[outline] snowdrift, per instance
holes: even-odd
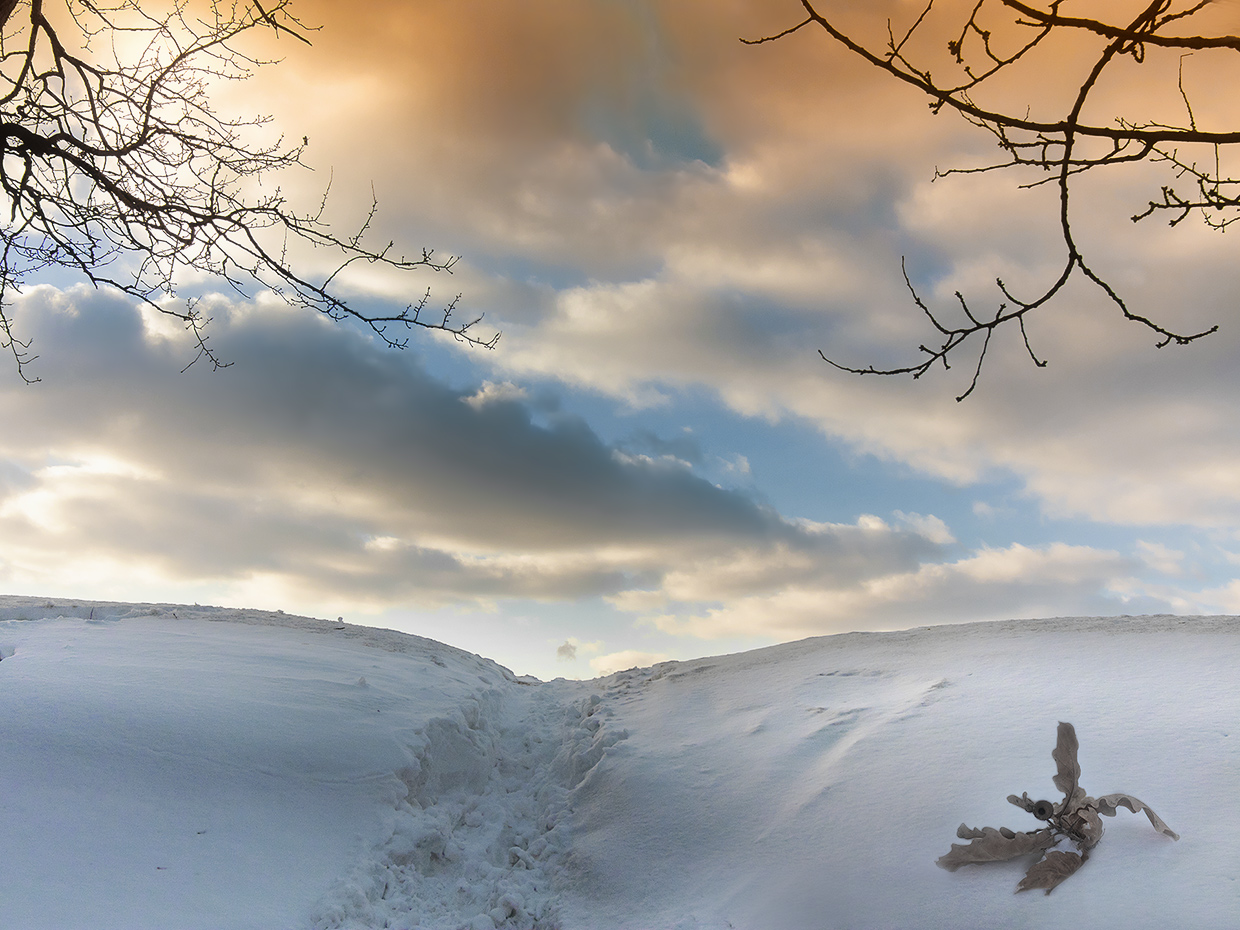
[[[590,682],[536,682],[480,657],[416,636],[267,612],[0,597],[0,798],[0,925],[9,930],[275,930],[279,928],[747,928],[967,928],[1071,926],[1231,928],[1240,912],[1238,831],[1240,619],[1159,617],[1022,621],[823,637],[737,655],[632,670]],[[1174,843],[1122,809],[1083,868],[1051,895],[1012,893],[1028,861],[968,866],[952,874],[935,867],[961,824],[1032,829],[1037,821],[1005,800],[1010,793],[1054,798],[1052,750],[1058,720],[1075,723],[1086,790],[1130,790],[1152,806],[1183,839]]]

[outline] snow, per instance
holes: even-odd
[[[619,930],[820,928],[1231,927],[1239,910],[1240,686],[1240,618],[1083,618],[993,623],[823,637],[740,654],[631,670],[588,682],[522,679],[490,660],[417,636],[260,611],[0,597],[0,925],[8,930],[206,930],[369,928],[605,928]],[[1005,800],[1010,793],[1055,799],[1051,754],[1058,720],[1072,721],[1080,739],[1081,784],[1094,796],[1124,790],[1150,805],[1183,838],[1177,843],[1154,832],[1144,816],[1121,810],[1085,866],[1051,894],[1012,894],[1027,861],[938,870],[960,824],[1031,829],[1037,822]]]

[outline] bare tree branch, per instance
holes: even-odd
[[[399,310],[363,310],[351,302],[341,287],[341,274],[355,265],[375,265],[401,272],[423,270],[451,272],[456,257],[440,257],[428,249],[406,257],[391,242],[377,248],[365,243],[375,205],[354,235],[341,237],[324,220],[325,200],[313,214],[294,211],[278,188],[254,196],[259,178],[299,166],[306,143],[258,145],[249,141],[266,119],[230,120],[215,113],[207,92],[213,80],[246,78],[264,62],[243,51],[239,40],[255,29],[271,29],[307,42],[306,27],[291,14],[288,0],[223,0],[174,0],[163,6],[129,0],[0,0],[0,224],[0,347],[10,352],[23,379],[30,381],[31,346],[14,332],[8,312],[14,295],[38,272],[54,266],[71,269],[96,286],[110,287],[183,322],[198,346],[195,359],[226,366],[207,343],[206,320],[189,300],[181,309],[175,301],[177,279],[191,270],[227,284],[243,296],[266,288],[293,305],[362,323],[389,346],[403,347],[413,327],[444,331],[469,344],[493,347],[498,338],[473,335],[481,318],[455,323],[456,301],[432,315],[425,296]],[[325,271],[294,267],[288,248],[297,243],[329,258]]]
[[[927,306],[904,274],[913,301],[940,334],[936,345],[918,347],[923,356],[917,363],[886,368],[842,364],[818,353],[837,369],[858,374],[909,375],[918,379],[938,361],[948,368],[948,357],[967,343],[978,347],[973,376],[960,401],[975,390],[992,337],[998,328],[1017,321],[1028,356],[1039,368],[1046,365],[1031,346],[1025,318],[1057,296],[1075,274],[1099,289],[1125,318],[1153,332],[1156,346],[1186,345],[1218,331],[1217,325],[1195,332],[1180,332],[1130,308],[1125,299],[1091,266],[1074,238],[1070,208],[1072,180],[1083,172],[1141,162],[1167,166],[1173,177],[1147,205],[1130,217],[1134,222],[1162,212],[1173,227],[1195,213],[1214,229],[1223,229],[1240,218],[1240,179],[1223,176],[1219,151],[1240,142],[1240,130],[1202,126],[1184,83],[1184,61],[1189,53],[1219,55],[1240,52],[1240,36],[1193,33],[1194,19],[1211,5],[1211,0],[1195,0],[1176,8],[1176,0],[1150,0],[1130,6],[1129,18],[1114,22],[1062,13],[1069,0],[1052,0],[1043,7],[1016,0],[976,0],[960,28],[949,31],[947,80],[937,64],[912,60],[913,38],[938,27],[933,0],[902,30],[888,23],[886,47],[868,46],[832,16],[821,13],[817,0],[801,0],[808,19],[786,32],[750,42],[770,41],[813,24],[851,53],[927,96],[932,111],[951,110],[992,135],[1004,159],[991,165],[934,171],[936,178],[957,174],[1034,169],[1042,176],[1018,186],[1025,188],[1054,183],[1059,189],[1058,223],[1065,256],[1060,273],[1039,293],[1021,298],[996,281],[1004,300],[993,314],[978,315],[958,293],[959,323]],[[1152,120],[1134,121],[1119,114],[1099,120],[1109,112],[1102,104],[1088,107],[1103,76],[1125,57],[1141,65],[1156,52],[1179,55],[1175,92],[1182,101],[1188,122],[1177,126]],[[1030,102],[1040,102],[1041,74],[1061,74],[1066,67],[1081,68],[1080,82],[1067,110],[1057,119],[1032,118]],[[980,103],[980,94],[997,75],[1021,73],[1033,99],[1027,102],[1000,95],[1001,106]],[[1065,62],[1050,43],[1059,36],[1086,36],[1098,42],[1091,58]],[[1202,147],[1210,154],[1210,163],[1181,154]]]

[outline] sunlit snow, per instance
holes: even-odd
[[[1240,750],[1240,619],[1162,617],[1019,621],[824,637],[731,656],[665,663],[585,682],[520,678],[494,662],[418,636],[260,611],[0,597],[0,927],[10,930],[282,930],[286,928],[605,928],[609,930],[1080,927],[1099,928],[1234,928],[1240,909]],[[1060,719],[1077,727],[1083,787],[1092,794],[1125,790],[1148,802],[1183,839],[1173,843],[1140,816],[1120,811],[1086,865],[1052,894],[1012,893],[1028,861],[970,866],[952,874],[935,867],[961,824],[1032,829],[1037,821],[1005,800],[1011,793],[1054,799],[1052,748]]]

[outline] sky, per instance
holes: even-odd
[[[521,3],[299,0],[314,45],[260,36],[257,51],[284,59],[213,93],[221,113],[270,114],[278,131],[309,139],[305,171],[278,179],[293,205],[313,210],[329,186],[328,218],[350,231],[378,199],[373,241],[461,256],[452,273],[397,278],[370,270],[346,282],[359,307],[405,306],[430,286],[432,308],[453,300],[501,339],[492,351],[417,332],[403,352],[383,346],[362,329],[284,306],[272,293],[235,294],[208,280],[183,282],[209,309],[211,346],[231,367],[191,366],[192,344],[170,320],[57,272],[25,289],[10,309],[19,333],[34,340],[36,385],[0,366],[0,587],[5,593],[264,608],[385,626],[442,640],[543,678],[581,676],[833,633],[1019,617],[1240,612],[1240,434],[1235,239],[1196,222],[1128,222],[1167,179],[1153,166],[1081,180],[1075,195],[1077,240],[1138,311],[1184,329],[1220,326],[1206,341],[1162,349],[1089,287],[1072,285],[1028,322],[1029,339],[1048,367],[1033,366],[1015,330],[996,334],[976,392],[958,404],[972,371],[969,357],[917,380],[852,376],[826,366],[817,351],[854,365],[906,363],[933,333],[906,290],[901,263],[927,303],[948,314],[960,289],[979,307],[998,303],[995,278],[1031,291],[1059,269],[1054,191],[1005,173],[934,178],[935,170],[993,161],[991,139],[807,29],[765,46],[740,43],[798,23],[799,3],[726,0],[531,0]],[[1150,60],[1099,92],[1118,114],[1182,119],[1176,60]],[[1200,54],[1184,61],[1182,79],[1200,125],[1234,125],[1225,67]],[[917,17],[916,3],[833,3],[866,36]],[[1051,106],[1082,64],[1063,49],[1037,67],[1033,109]],[[1218,4],[1218,28],[1240,29],[1240,8]]]

